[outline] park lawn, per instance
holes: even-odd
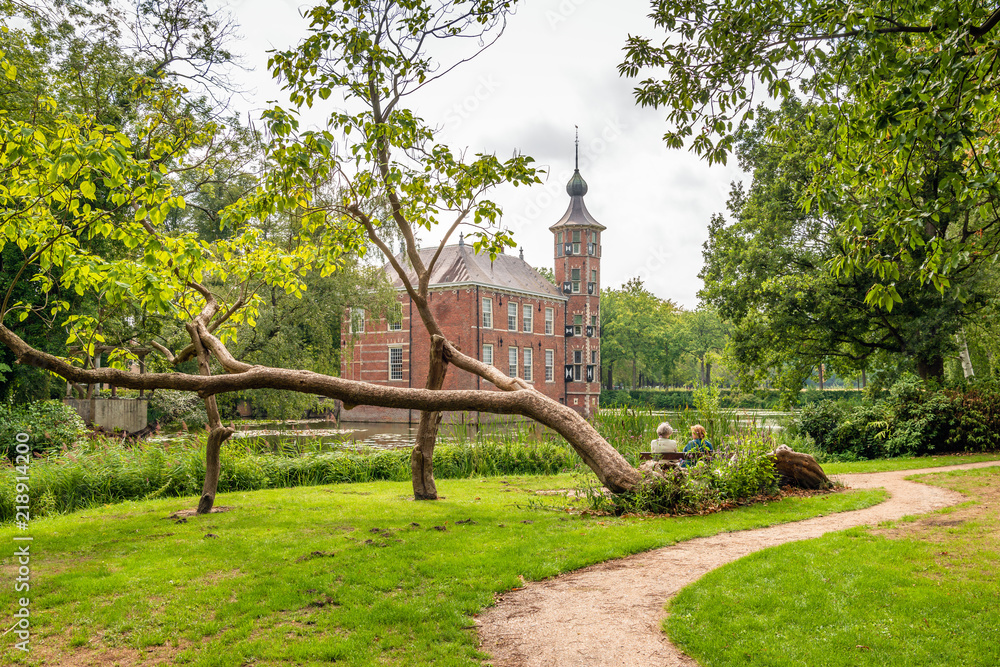
[[[846,462],[829,462],[821,464],[824,470],[829,475],[838,474],[884,472],[938,467],[989,461],[1000,460],[1000,453],[987,453],[985,454],[958,454],[912,457],[904,457]]]
[[[786,665],[835,666],[1000,665],[1000,517],[1000,468],[913,476],[921,481],[960,491],[972,500],[955,507],[870,528],[860,527],[808,541],[792,543],[759,552],[716,570],[683,590],[668,606],[670,614],[664,625],[671,639],[703,666],[736,665],[778,667]]]
[[[568,512],[565,497],[540,494],[536,490],[573,486],[571,475],[555,477],[518,477],[441,481],[439,502],[413,502],[409,483],[383,482],[222,494],[216,503],[234,510],[179,522],[166,518],[171,512],[194,505],[195,498],[130,502],[34,521],[26,534],[7,526],[0,529],[0,543],[11,545],[14,535],[32,535],[31,585],[32,651],[26,658],[13,650],[13,633],[0,639],[0,654],[24,664],[176,664],[201,666],[310,665],[335,661],[350,665],[480,665],[473,616],[493,602],[495,593],[591,564],[691,538],[870,506],[885,498],[881,490],[785,499],[705,516],[673,518],[617,518]],[[16,565],[6,548],[0,564],[4,581],[12,581]],[[0,589],[0,609],[14,609],[13,586]]]

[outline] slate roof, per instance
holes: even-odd
[[[607,229],[595,219],[586,208],[584,201],[584,196],[588,190],[588,186],[577,169],[574,173],[566,188],[570,198],[569,207],[560,220],[548,228],[553,231],[567,227],[584,226],[602,231]]]
[[[491,262],[488,254],[476,254],[470,245],[458,244],[445,246],[431,274],[430,287],[460,284],[476,284],[538,295],[561,300],[567,299],[559,289],[542,276],[524,260],[512,255],[500,254]],[[436,248],[421,248],[419,254],[425,265],[430,262]],[[402,281],[397,276],[393,282],[394,288],[403,289]],[[401,254],[396,257],[404,266],[408,264]],[[386,268],[392,277],[395,272],[387,264]],[[411,272],[410,279],[415,280]]]

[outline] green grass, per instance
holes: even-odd
[[[985,454],[961,454],[917,457],[905,457],[847,462],[829,462],[820,464],[828,475],[835,474],[882,472],[901,470],[920,469],[971,463],[1000,460],[1000,453],[989,453]]]
[[[216,504],[236,507],[232,512],[191,518],[181,524],[165,518],[172,511],[193,504],[194,500],[165,499],[121,504],[32,522],[31,598],[35,653],[25,663],[47,656],[52,664],[64,663],[72,652],[103,664],[114,654],[134,659],[148,649],[173,664],[198,666],[311,665],[335,661],[349,665],[480,665],[472,616],[491,604],[497,592],[598,562],[701,536],[795,520],[872,505],[885,497],[881,490],[777,501],[707,516],[676,518],[616,518],[569,513],[561,496],[537,495],[536,490],[573,486],[570,475],[554,477],[495,478],[440,482],[441,501],[413,503],[409,483],[383,482],[222,494]],[[13,609],[13,587],[0,587],[0,608]],[[15,565],[6,548],[0,564],[7,582]],[[0,640],[0,652],[16,661],[10,634]],[[0,528],[0,543],[11,545],[14,529]]]
[[[780,667],[786,665],[835,666],[880,666],[1000,665],[1000,585],[995,574],[1000,563],[1000,524],[995,509],[1000,483],[1000,468],[921,476],[921,480],[961,491],[975,499],[966,505],[891,524],[874,531],[861,527],[811,540],[788,544],[759,552],[712,572],[685,589],[669,605],[670,615],[664,625],[671,639],[704,666],[728,665]]]

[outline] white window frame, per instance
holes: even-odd
[[[519,303],[512,301],[508,301],[508,331],[518,331],[518,313]]]
[[[533,348],[529,347],[525,347],[523,350],[523,379],[529,383],[533,382]]]
[[[364,308],[351,308],[351,333],[355,334],[364,333],[365,331],[365,320],[366,314]]]
[[[394,312],[387,313],[387,331],[402,331],[402,304],[396,303]]]
[[[573,327],[575,336],[582,336],[583,332],[583,315],[581,314],[574,315],[574,320]]]
[[[572,293],[580,293],[581,275],[581,269],[577,268],[572,268],[571,271]]]
[[[482,328],[487,329],[493,329],[493,319],[492,298],[482,298]]]
[[[545,382],[554,382],[555,378],[554,369],[555,353],[555,349],[546,349],[544,358],[545,366],[544,376]]]
[[[510,346],[508,354],[508,375],[513,378],[518,377],[518,348]]]
[[[390,346],[388,349],[388,377],[390,381],[402,381],[404,378],[403,365],[403,350],[402,346]],[[398,363],[398,377],[394,377],[393,353],[398,351],[399,362]]]
[[[554,308],[545,308],[545,335],[553,335],[554,331]]]
[[[493,345],[491,344],[483,344],[482,349],[482,361],[487,365],[492,366],[494,362]]]

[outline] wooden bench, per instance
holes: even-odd
[[[678,452],[657,453],[641,452],[640,455],[640,460],[646,461],[650,460],[671,461],[681,461],[685,459],[685,454]]]
[[[710,460],[713,456],[712,452],[693,451],[686,453],[677,452],[661,453],[640,452],[639,458],[643,461],[655,460],[672,462],[675,466],[680,466],[682,462],[686,460],[693,462],[704,460]]]

